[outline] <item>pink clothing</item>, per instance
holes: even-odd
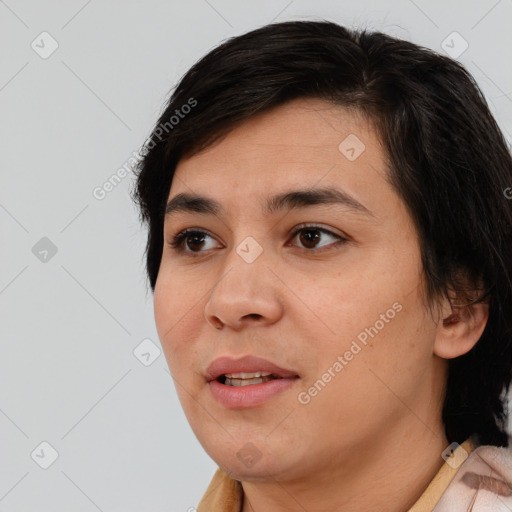
[[[500,448],[493,446],[480,446],[473,451],[461,466],[457,473],[433,510],[433,512],[512,512],[512,442],[509,442],[509,448]]]

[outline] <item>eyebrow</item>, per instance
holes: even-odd
[[[265,213],[270,214],[289,209],[302,208],[319,205],[330,205],[335,204],[344,206],[355,212],[369,216],[373,216],[373,213],[357,200],[346,192],[333,188],[314,188],[316,189],[293,190],[275,195],[267,199],[264,208]],[[221,203],[213,199],[203,196],[187,193],[179,193],[166,204],[165,213],[166,217],[178,212],[195,213],[218,216],[223,214],[224,210]]]

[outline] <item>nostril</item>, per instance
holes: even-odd
[[[263,317],[261,316],[263,315],[257,314],[249,314],[244,316],[246,317],[258,320]]]

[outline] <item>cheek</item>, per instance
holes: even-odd
[[[297,406],[303,414],[305,429],[317,428],[324,433],[327,453],[332,443],[336,443],[341,429],[348,436],[362,441],[377,434],[383,429],[410,415],[410,405],[418,403],[423,395],[423,388],[429,385],[429,375],[432,358],[432,333],[416,304],[409,302],[402,304],[401,310],[383,326],[379,323],[380,330],[370,331],[380,313],[379,308],[368,309],[366,318],[351,319],[347,311],[344,315],[347,325],[351,321],[350,328],[343,332],[341,317],[339,327],[342,334],[334,341],[320,346],[317,354],[320,359],[318,368],[304,384],[303,391],[308,395],[301,395],[302,400],[309,399],[309,404]],[[366,344],[359,341],[358,333],[364,333]],[[343,362],[338,361],[340,355]]]
[[[162,345],[164,345],[167,338],[167,334],[172,328],[174,318],[173,318],[176,311],[176,298],[172,291],[164,282],[160,272],[155,287],[153,300],[155,321],[158,334]]]
[[[173,370],[173,364],[176,360],[176,357],[180,344],[176,342],[180,339],[180,330],[183,329],[182,324],[187,318],[187,305],[188,301],[185,295],[178,292],[181,288],[179,280],[172,280],[165,279],[165,274],[160,274],[155,286],[154,297],[154,313],[156,326],[160,341],[171,370]]]
[[[204,291],[193,289],[180,281],[179,271],[165,272],[160,273],[155,286],[154,297],[154,312],[157,331],[171,373],[181,381],[190,379],[194,376],[189,370],[194,362],[201,362],[208,354],[198,354],[197,340],[201,339],[201,331],[204,327]]]
[[[326,371],[336,360],[337,356],[347,354],[350,367],[357,367],[364,362],[367,367],[383,370],[386,375],[396,371],[406,378],[430,362],[435,327],[426,310],[421,294],[421,274],[419,262],[420,254],[414,243],[405,243],[400,247],[387,251],[369,251],[361,257],[339,269],[321,277],[312,288],[306,287],[303,279],[295,279],[297,295],[308,297],[307,303],[321,321],[316,322],[324,335],[317,345],[317,352],[325,368],[317,368],[321,372]]]
[[[198,304],[204,291],[198,290],[198,284],[193,286],[183,278],[182,271],[170,265],[162,264],[155,286],[154,295],[154,310],[156,326],[162,343],[166,342],[168,338],[172,338],[176,331],[183,328],[182,324],[187,323],[189,327],[191,323],[189,319],[190,315],[197,315],[198,308]],[[196,283],[201,281],[196,280]]]

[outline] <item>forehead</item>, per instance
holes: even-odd
[[[336,188],[363,205],[371,188],[386,187],[386,159],[379,137],[371,122],[359,112],[316,99],[299,99],[257,115],[242,123],[210,147],[179,162],[175,172],[169,196],[169,200],[181,194],[236,198],[252,201],[256,198],[269,210],[269,198],[293,189],[298,190],[317,188]]]
[[[288,159],[327,159],[331,161],[340,157],[339,143],[350,137],[345,149],[349,149],[350,141],[356,144],[357,154],[340,153],[347,158],[357,158],[358,153],[363,149],[363,139],[366,146],[380,145],[379,137],[369,116],[354,108],[349,108],[319,99],[300,98],[255,115],[244,121],[215,143],[204,150],[186,158],[180,162],[181,167],[186,161],[193,159],[195,163],[213,156],[217,158],[223,153],[235,151],[239,145],[243,148],[243,152],[250,152],[250,158],[257,157],[260,152],[264,150],[266,156],[274,152],[276,156],[284,156]],[[243,157],[240,149],[239,156]]]

